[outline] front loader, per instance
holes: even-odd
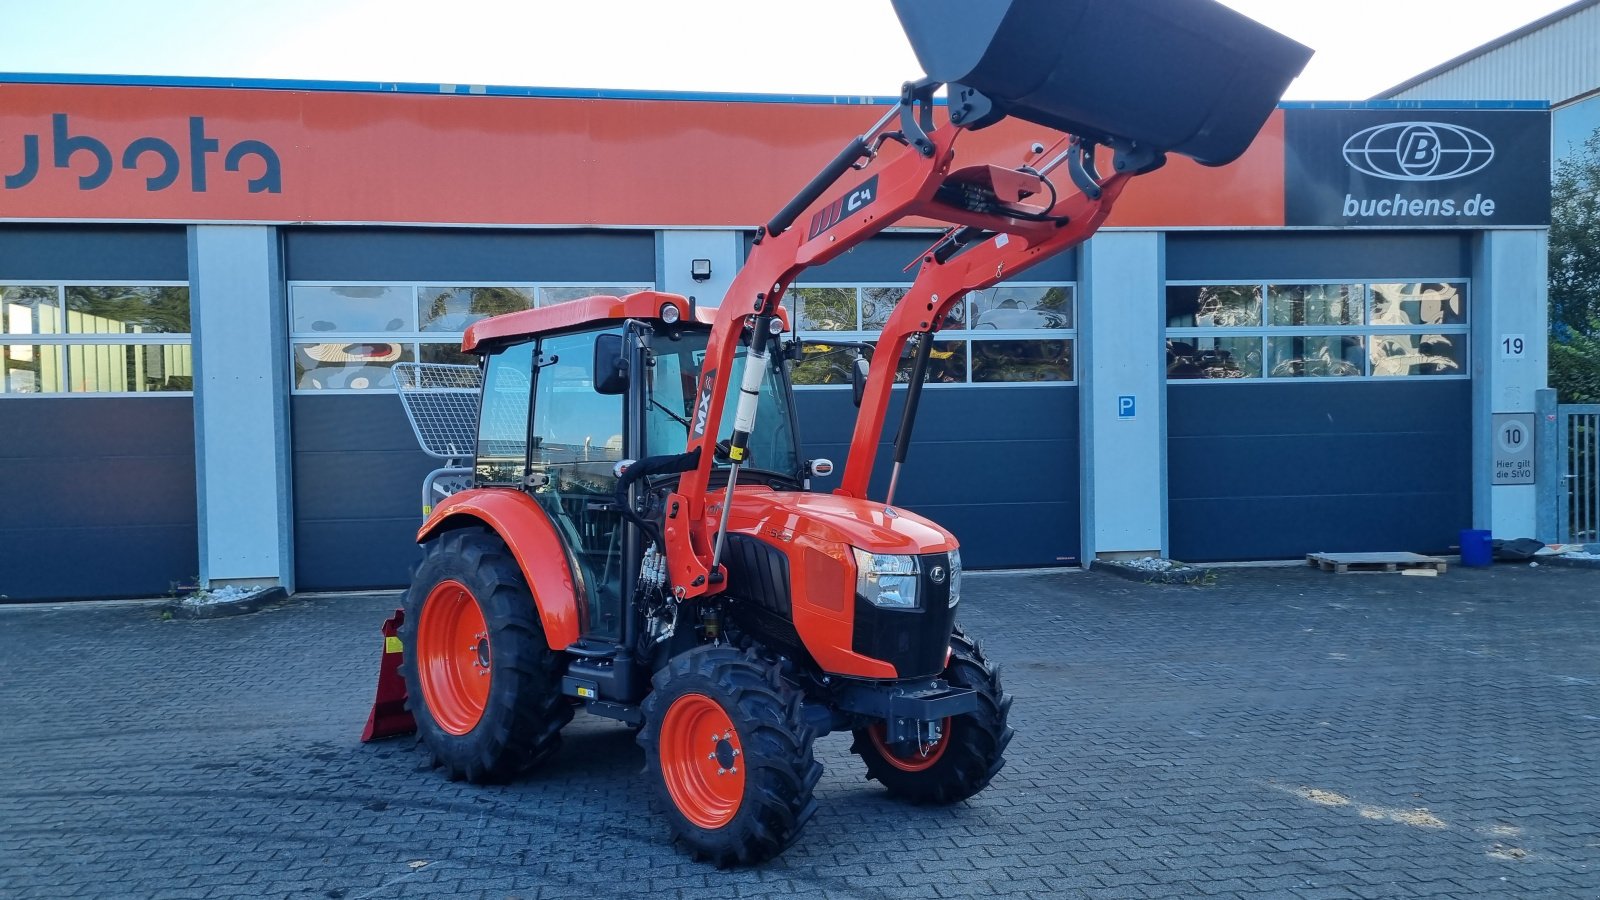
[[[435,502],[417,538],[425,550],[397,619],[406,705],[424,742],[450,776],[481,783],[508,780],[549,757],[578,709],[637,727],[652,794],[674,837],[693,854],[724,866],[765,861],[793,843],[814,811],[815,739],[847,730],[869,776],[912,803],[954,803],[982,791],[1004,764],[1011,700],[977,642],[957,626],[963,571],[959,543],[946,528],[892,504],[934,335],[961,298],[1080,244],[1098,229],[1129,182],[1179,152],[1208,165],[1224,165],[1244,152],[1310,51],[1208,0],[894,0],[927,77],[904,86],[899,103],[848,146],[757,232],[746,263],[716,310],[656,291],[579,300],[479,321],[467,329],[462,348],[483,358],[480,369],[434,374],[460,398],[476,390],[475,421],[449,452],[470,465],[469,485]],[[826,495],[808,489],[833,463],[802,458],[788,366],[799,354],[781,301],[795,276],[914,216],[950,227],[919,259],[915,284],[889,317],[865,383],[841,489]],[[956,165],[957,140],[1011,116],[1062,133],[1053,147],[1035,146],[1030,164]],[[868,487],[899,357],[916,341],[888,497],[870,499]],[[368,729],[373,737],[408,727],[402,714]]]

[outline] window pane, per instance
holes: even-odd
[[[482,359],[477,354],[462,352],[458,343],[422,343],[420,347],[419,359],[421,363],[478,366]]]
[[[1467,334],[1445,335],[1376,335],[1371,338],[1372,375],[1377,376],[1398,376],[1465,375]]]
[[[21,286],[17,287],[0,287],[0,332],[13,335],[40,334],[58,334],[62,332],[62,325],[57,286]]]
[[[534,344],[529,342],[509,347],[488,358],[478,432],[476,470],[477,481],[487,483],[521,483],[527,451],[528,424]]]
[[[418,289],[418,319],[421,331],[463,332],[469,324],[483,318],[533,308],[533,295],[530,289],[502,287],[484,287],[462,288],[428,286]]]
[[[538,289],[538,306],[543,307],[592,296],[606,296],[621,297],[642,290],[651,289],[643,286],[596,285],[598,286],[542,287]]]
[[[1314,285],[1270,286],[1268,290],[1269,324],[1277,326],[1358,326],[1364,324],[1364,287],[1358,284],[1323,284]]]
[[[294,345],[297,385],[300,390],[334,389],[371,390],[392,390],[394,386],[391,370],[393,363],[413,361],[412,347],[406,344],[379,342],[332,342],[319,344],[299,343]]]
[[[1259,377],[1262,371],[1261,339],[1256,337],[1228,338],[1212,338],[1185,336],[1168,340],[1166,353],[1168,378],[1175,380],[1198,379],[1234,379]]]
[[[967,341],[934,341],[924,378],[924,384],[941,383],[965,383],[967,379]],[[916,348],[908,340],[905,353],[899,362],[896,377],[896,383],[910,383]]]
[[[796,304],[795,328],[799,332],[822,331],[857,331],[856,289],[852,288],[794,288],[789,292]]]
[[[1365,356],[1364,336],[1355,335],[1268,337],[1269,376],[1274,377],[1327,377],[1360,376],[1364,374]]]
[[[908,289],[897,287],[876,287],[862,289],[862,306],[863,330],[881,330],[900,299],[904,297]]]
[[[294,333],[305,334],[323,332],[356,333],[406,332],[414,330],[413,290],[408,286],[292,286],[290,293]]]
[[[1003,286],[972,292],[969,297],[973,313],[971,329],[980,330],[1069,329],[1073,327],[1073,288],[1066,286],[1042,287],[1009,287]]]
[[[65,291],[68,329],[70,333],[121,334],[155,333],[185,334],[190,331],[189,293],[187,287],[116,287],[68,286]]]
[[[76,393],[189,391],[193,389],[191,349],[186,345],[97,345],[70,345],[66,347],[68,368],[69,390]]]
[[[1050,340],[1002,341],[987,341],[977,340],[972,342],[972,380],[977,383],[1020,382],[1065,382],[1073,380],[1072,341],[1065,339]]]
[[[60,370],[60,347],[46,345],[0,345],[0,394],[59,393],[62,389]]]
[[[796,385],[850,384],[852,380],[851,373],[857,351],[853,348],[843,348],[821,343],[808,343],[801,346],[802,358],[791,365],[791,381]]]
[[[624,395],[603,395],[596,391],[592,373],[597,332],[543,338],[540,351],[545,360],[555,360],[540,367],[536,381],[533,432],[537,438],[534,460],[544,465],[583,464],[581,480],[588,486],[574,489],[587,493],[606,494],[616,479],[609,466],[594,463],[622,460],[623,443]],[[580,478],[568,472],[565,477]]]
[[[1457,325],[1467,323],[1464,302],[1465,286],[1460,284],[1434,283],[1385,283],[1372,285],[1372,306],[1371,325]]]
[[[1233,327],[1258,326],[1262,324],[1262,308],[1261,288],[1256,285],[1229,285],[1225,286],[1168,286],[1167,291],[1167,327]]]

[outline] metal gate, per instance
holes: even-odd
[[[1563,482],[1557,491],[1557,518],[1558,542],[1600,542],[1600,404],[1564,405],[1558,407],[1558,472],[1562,473]]]

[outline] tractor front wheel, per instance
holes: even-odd
[[[452,778],[479,783],[503,782],[550,756],[560,746],[560,731],[574,713],[560,693],[561,659],[549,649],[532,595],[522,573],[500,537],[476,528],[448,532],[428,543],[405,598],[402,671],[406,684],[408,708],[412,711],[421,738]]]
[[[813,758],[814,731],[802,718],[800,692],[782,680],[777,670],[754,654],[725,647],[702,646],[677,656],[653,678],[653,690],[642,704],[646,723],[639,736],[656,804],[669,821],[673,835],[697,857],[723,867],[754,864],[772,858],[792,844],[815,809],[813,791],[823,769]]]
[[[878,779],[891,794],[919,804],[947,804],[966,799],[985,789],[1004,764],[1004,752],[1015,732],[1006,724],[1011,698],[1004,693],[997,669],[988,663],[980,647],[957,627],[951,638],[951,659],[942,677],[953,686],[974,689],[980,698],[980,708],[975,712],[947,718],[941,724],[938,740],[926,745],[888,744],[883,723],[855,730],[851,751],[863,757],[869,779]]]

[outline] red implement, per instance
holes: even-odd
[[[394,615],[383,623],[384,650],[381,659],[380,672],[374,704],[361,737],[362,743],[416,732],[416,726],[413,716],[407,708],[407,697],[405,684],[400,672],[403,649],[398,630],[404,619],[403,610],[397,609]]]

